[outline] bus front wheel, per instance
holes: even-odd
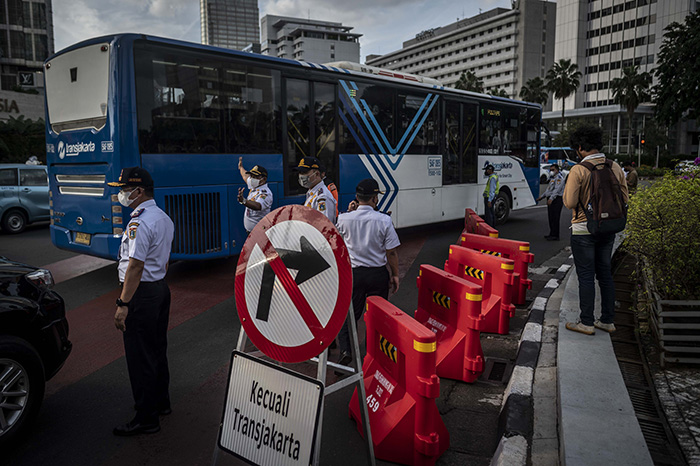
[[[500,225],[505,223],[509,216],[510,210],[510,200],[508,195],[504,192],[499,192],[494,201],[495,224]]]

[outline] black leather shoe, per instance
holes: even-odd
[[[151,424],[137,423],[132,421],[126,424],[113,428],[113,434],[117,436],[133,436],[143,434],[151,434],[159,432],[161,428],[159,423]]]

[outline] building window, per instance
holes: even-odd
[[[10,31],[10,47],[11,57],[14,58],[25,59],[25,47],[24,43],[25,37],[23,33],[18,31]]]
[[[9,21],[9,25],[14,25],[23,26],[23,2],[20,0],[7,0],[7,5]]]

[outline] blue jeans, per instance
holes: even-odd
[[[571,235],[571,246],[579,284],[580,320],[585,325],[592,326],[594,322],[595,280],[597,278],[601,292],[601,322],[611,324],[614,320],[614,310],[615,292],[612,274],[611,257],[615,234],[606,235]]]

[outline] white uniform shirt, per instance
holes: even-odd
[[[174,233],[174,226],[172,221],[165,212],[158,207],[154,200],[150,199],[138,206],[131,214],[131,219],[123,234],[120,248],[118,269],[120,282],[124,281],[126,271],[130,258],[145,262],[141,282],[153,282],[163,279],[166,273],[166,266],[169,260]]]
[[[270,212],[273,200],[273,195],[267,184],[267,183],[249,191],[247,199],[259,203],[261,206],[261,210],[257,211],[246,207],[244,215],[244,227],[248,232],[252,231],[259,221]]]
[[[321,181],[315,186],[307,191],[304,205],[312,208],[322,213],[328,217],[331,222],[335,223],[336,211],[336,201],[332,194],[323,181]]]
[[[340,214],[338,218],[337,227],[343,237],[349,252],[352,267],[378,267],[385,266],[387,262],[386,251],[398,247],[400,242],[392,223],[389,215],[376,211],[371,206],[361,205],[354,211]]]
[[[565,180],[564,175],[560,172],[558,172],[557,175],[550,179],[548,187],[543,196],[549,198],[547,199],[553,200],[557,197],[562,197],[563,195],[565,184]]]

